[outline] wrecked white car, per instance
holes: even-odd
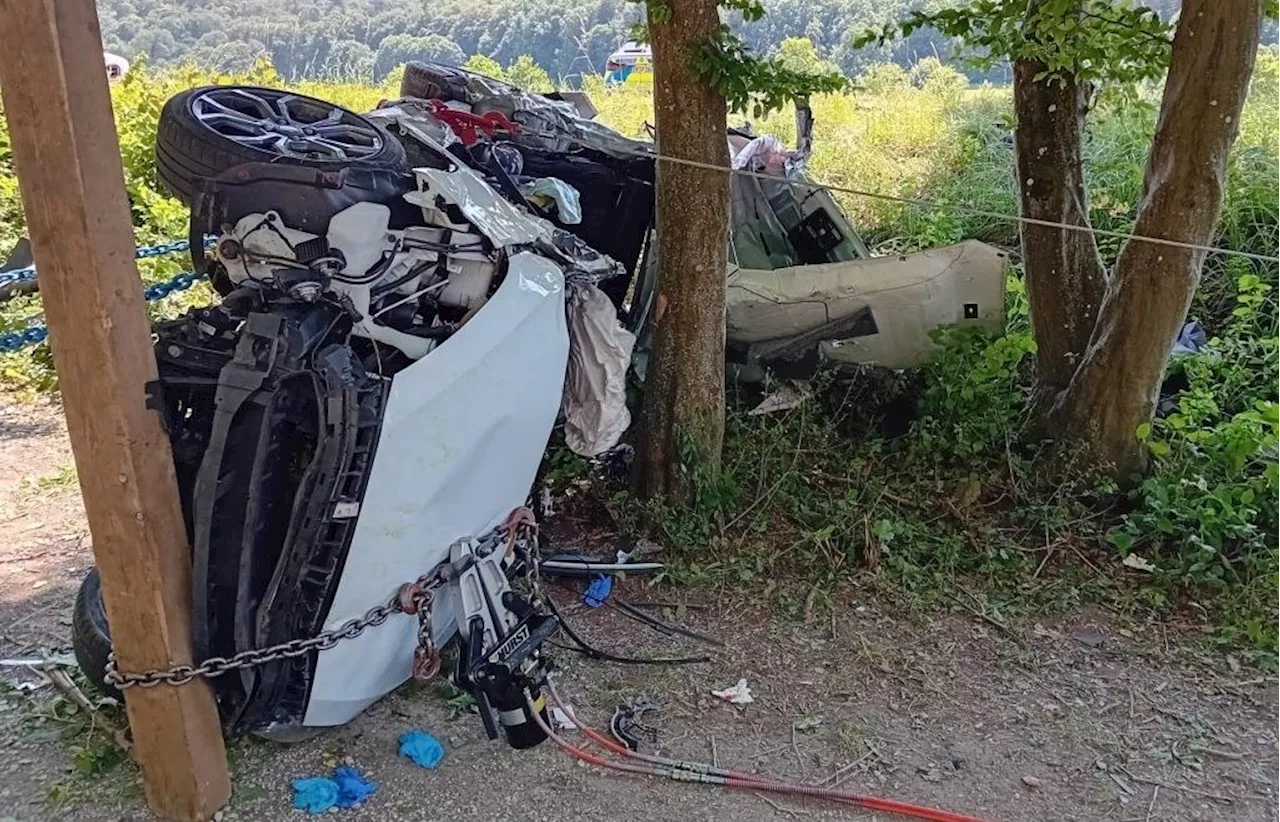
[[[224,725],[287,740],[307,728],[341,725],[410,677],[433,677],[450,645],[454,681],[474,696],[489,732],[521,748],[543,739],[524,697],[541,693],[547,671],[541,645],[559,627],[539,596],[536,521],[527,506],[550,431],[563,411],[569,445],[590,456],[616,445],[626,428],[625,377],[635,338],[625,328],[643,329],[657,283],[652,247],[654,157],[651,144],[625,138],[581,116],[583,101],[531,95],[450,67],[417,65],[405,72],[405,96],[366,116],[282,90],[214,86],[180,93],[164,107],[157,137],[157,170],[163,183],[191,208],[192,257],[222,296],[222,302],[156,328],[160,380],[150,401],[162,411],[169,433],[192,552],[195,647],[201,675],[211,675]],[[804,183],[800,154],[738,131],[734,164],[756,176],[735,177],[733,251],[728,310],[729,347],[747,368],[848,361],[910,366],[927,356],[931,327],[966,320],[995,328],[1002,320],[1004,266],[999,254],[978,243],[905,257],[873,258],[826,191]],[[99,684],[126,686],[157,681],[153,674],[112,670],[108,628],[95,575],[88,576],[77,603],[73,639],[82,666]]]

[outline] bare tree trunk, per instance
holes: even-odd
[[[1014,101],[1017,124],[1015,132],[1016,165],[1021,213],[1026,218],[1085,227],[1090,225],[1085,193],[1082,140],[1088,89],[1073,78],[1035,80],[1046,66],[1031,60],[1017,60],[1014,67]],[[1025,224],[1021,228],[1022,255],[1037,356],[1038,394],[1049,399],[1067,386],[1086,349],[1105,287],[1106,275],[1092,232]]]
[[[1185,0],[1175,37],[1155,136],[1145,170],[1143,196],[1133,233],[1205,246],[1212,240],[1220,212],[1229,160],[1258,47],[1262,12],[1259,0]],[[1054,411],[1055,423],[1063,440],[1080,448],[1086,461],[1112,470],[1122,479],[1145,467],[1145,451],[1136,438],[1137,427],[1150,420],[1172,346],[1198,284],[1204,252],[1133,240],[1122,249],[1085,357]]]
[[[687,491],[689,474],[699,468],[718,472],[724,429],[724,351],[729,183],[726,173],[659,161],[656,184],[657,242],[660,272],[656,302],[654,355],[645,385],[643,435],[639,444],[639,491],[643,496],[679,499]],[[720,24],[715,0],[666,0],[670,18],[659,23],[650,13],[649,26],[655,72],[654,98],[659,153],[724,168],[728,166],[726,99],[692,67],[692,46],[713,37]]]

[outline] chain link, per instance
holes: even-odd
[[[28,346],[37,344],[46,340],[48,335],[47,327],[44,323],[32,322],[24,330],[0,334],[0,353],[16,351]],[[147,286],[144,290],[145,299],[151,303],[175,293],[190,289],[202,279],[200,275],[187,271],[179,274],[166,281]]]
[[[198,678],[214,678],[232,671],[299,657],[333,648],[341,641],[358,637],[368,629],[382,625],[397,613],[418,614],[420,619],[428,624],[434,589],[442,583],[438,577],[430,574],[401,587],[390,601],[371,609],[361,617],[348,621],[336,629],[322,632],[311,638],[294,640],[267,648],[246,650],[229,657],[212,657],[197,665],[179,665],[166,669],[158,669],[137,673],[119,671],[114,650],[109,654],[104,679],[105,683],[121,690],[132,687],[150,688],[159,685],[182,686]]]
[[[189,242],[185,240],[177,240],[169,242],[148,246],[143,246],[135,248],[135,259],[144,259],[164,256],[189,250]],[[12,283],[36,279],[37,275],[36,266],[32,265],[0,272],[0,286]],[[216,242],[216,238],[212,236],[205,236],[205,246],[211,246]]]
[[[43,323],[32,321],[25,329],[0,334],[0,353],[13,352],[45,341],[48,335],[47,326]],[[153,302],[175,293],[190,289],[202,278],[198,273],[185,271],[166,281],[149,285],[143,290],[146,301]],[[135,259],[155,258],[189,250],[189,243],[185,240],[177,240],[169,242],[135,249]],[[36,266],[29,266],[0,273],[0,286],[36,279]],[[212,245],[217,239],[208,235],[205,239],[206,245]]]

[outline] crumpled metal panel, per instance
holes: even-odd
[[[414,173],[419,183],[419,191],[404,194],[406,201],[424,208],[435,208],[438,195],[457,206],[471,223],[497,246],[530,245],[542,240],[550,240],[553,229],[550,223],[531,217],[500,196],[478,174],[467,167],[459,165],[452,171],[424,168],[415,169]]]
[[[581,283],[570,286],[567,308],[571,344],[562,405],[565,417],[565,442],[572,451],[587,457],[593,457],[617,445],[632,420],[626,404],[626,378],[636,337],[619,322],[616,309],[606,294],[593,284]]]
[[[435,351],[397,374],[392,384],[379,443],[358,523],[325,628],[335,628],[391,597],[401,583],[411,581],[446,560],[451,543],[462,537],[484,534],[501,523],[513,508],[524,505],[560,406],[569,346],[564,305],[564,278],[558,266],[533,253],[517,253],[510,259],[507,277],[483,309]],[[314,726],[340,725],[409,678],[415,644],[416,618],[398,614],[383,625],[320,654],[304,724]],[[439,643],[449,639],[456,629],[456,605],[447,595],[438,601],[434,630]]]

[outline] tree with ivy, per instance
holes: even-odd
[[[1038,404],[1047,428],[1085,465],[1107,469],[1123,480],[1145,467],[1146,451],[1138,436],[1151,419],[1174,338],[1181,327],[1199,279],[1204,251],[1134,240],[1126,242],[1111,272],[1104,266],[1092,233],[1085,193],[1084,125],[1100,86],[1122,87],[1164,77],[1165,83],[1153,144],[1149,153],[1134,233],[1200,246],[1212,244],[1221,206],[1228,160],[1257,51],[1263,14],[1260,0],[1185,0],[1175,28],[1150,9],[1112,0],[976,0],[969,5],[913,14],[902,22],[864,35],[858,43],[885,42],[928,26],[964,43],[979,66],[1009,59],[1014,66],[1015,168],[1022,217],[1022,257],[1037,353]]]
[[[653,356],[646,379],[641,436],[638,451],[638,487],[643,496],[679,500],[690,494],[695,476],[712,477],[718,473],[724,433],[725,395],[725,311],[729,209],[727,118],[729,110],[762,116],[796,98],[844,89],[846,80],[836,72],[813,74],[796,70],[779,59],[756,56],[721,19],[721,7],[751,23],[765,14],[759,0],[646,0],[647,30],[638,34],[652,43],[657,149],[661,157],[656,166],[656,251],[660,270],[653,319],[655,336]]]

